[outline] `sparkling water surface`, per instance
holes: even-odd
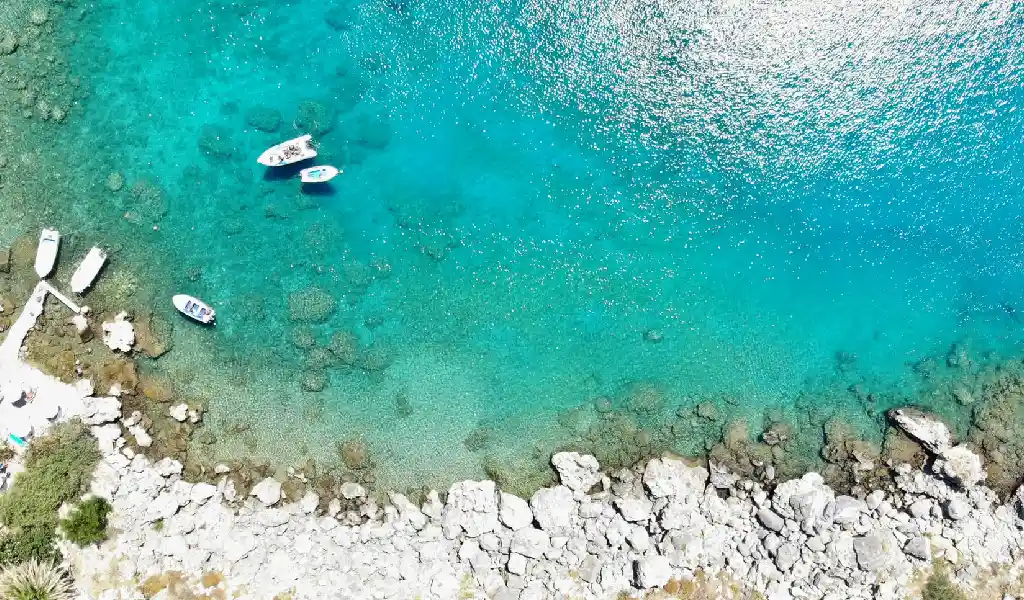
[[[595,398],[625,406],[639,382],[658,390],[658,403],[636,418],[655,429],[704,399],[718,401],[729,418],[746,418],[755,434],[768,412],[793,415],[807,395],[875,437],[882,417],[845,390],[861,384],[897,404],[915,391],[914,363],[958,343],[976,352],[1014,353],[1020,347],[1021,250],[1024,25],[1020,6],[1009,2],[730,2],[367,0],[362,2],[169,0],[137,3],[101,0],[89,5],[69,61],[92,91],[61,139],[69,156],[83,156],[98,184],[78,200],[73,212],[112,242],[141,247],[162,259],[160,271],[140,269],[139,285],[162,295],[190,292],[217,306],[219,324],[211,330],[176,323],[173,350],[147,368],[171,375],[184,394],[208,396],[214,428],[246,420],[250,436],[220,435],[221,452],[252,453],[284,462],[333,455],[335,441],[360,437],[368,444],[386,481],[412,485],[480,475],[486,457],[532,456],[569,438],[564,410],[595,420]],[[322,346],[339,330],[357,336],[364,367],[329,367],[323,392],[303,391],[301,383],[315,369],[293,339],[288,296],[313,286],[333,296],[337,307],[315,330]],[[344,169],[328,187],[301,189],[293,169],[266,170],[254,162],[263,148],[313,129],[322,162]],[[130,188],[143,180],[163,192],[109,194],[100,185],[110,170],[123,173]],[[267,134],[246,122],[257,107],[281,111],[280,128]],[[675,448],[693,454],[706,442],[681,434]],[[463,441],[481,426],[489,433],[483,449]]]

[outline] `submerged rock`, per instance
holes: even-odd
[[[329,132],[333,129],[335,116],[334,110],[329,105],[313,100],[307,100],[300,103],[294,122],[295,128],[301,132],[319,136]]]
[[[326,388],[328,381],[328,377],[325,371],[313,368],[303,371],[301,382],[301,387],[303,391],[312,392],[321,392]]]
[[[291,320],[301,322],[324,322],[334,313],[336,305],[335,299],[327,292],[316,286],[312,286],[288,295],[288,306]]]
[[[264,132],[271,133],[275,132],[279,129],[282,119],[280,111],[274,108],[263,106],[254,106],[247,110],[244,117],[247,125]]]

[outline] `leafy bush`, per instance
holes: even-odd
[[[83,546],[103,542],[107,537],[107,517],[112,508],[105,499],[98,497],[93,497],[81,503],[69,517],[60,521],[60,526],[68,540],[79,546]]]
[[[0,464],[5,464],[14,458],[15,454],[14,449],[7,443],[3,441],[0,441]]]
[[[50,559],[56,554],[51,544],[58,521],[57,512],[63,503],[76,500],[87,491],[99,454],[96,443],[85,426],[78,421],[59,425],[47,436],[32,442],[25,458],[25,472],[16,476],[10,491],[0,497],[0,523],[9,530],[5,537],[0,538],[0,564],[20,563],[33,559]]]
[[[922,600],[968,600],[968,598],[959,586],[950,580],[946,567],[941,564],[936,564],[930,576],[922,593]]]
[[[0,575],[0,598],[7,600],[72,600],[75,596],[73,588],[66,574],[52,563],[42,563],[35,560],[31,560],[16,566],[7,567]]]
[[[37,560],[50,560],[58,563],[62,558],[55,546],[55,530],[50,527],[26,527],[0,537],[0,565],[11,565],[20,563],[29,558]]]

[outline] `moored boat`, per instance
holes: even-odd
[[[213,323],[215,317],[215,313],[214,309],[204,302],[192,296],[184,294],[179,294],[172,297],[172,302],[177,310],[188,317],[201,323],[208,324]]]
[[[278,144],[269,148],[260,155],[258,162],[263,165],[270,167],[282,166],[291,164],[316,157],[317,152],[312,142],[312,136],[308,134]]]
[[[55,229],[43,229],[41,233],[35,261],[35,270],[40,278],[44,278],[48,276],[54,268],[60,243],[60,233]]]
[[[93,247],[80,264],[72,276],[70,283],[72,291],[77,294],[83,293],[86,289],[90,287],[105,263],[107,259],[107,255],[100,247]]]
[[[301,170],[300,175],[302,183],[323,183],[331,180],[340,173],[339,169],[329,165],[320,165]]]

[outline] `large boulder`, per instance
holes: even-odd
[[[708,481],[708,471],[702,467],[691,467],[679,459],[666,457],[649,461],[643,475],[643,483],[654,498],[669,497],[681,497],[702,496]]]
[[[954,440],[949,428],[937,418],[913,408],[906,407],[889,410],[888,416],[897,426],[911,437],[919,442],[925,449],[934,454],[941,454],[953,446]]]
[[[499,518],[503,524],[514,531],[527,527],[533,523],[533,514],[527,502],[517,496],[503,492],[500,492],[500,505]]]
[[[83,412],[81,418],[83,423],[87,425],[101,425],[107,423],[112,423],[121,417],[121,403],[119,399],[115,397],[87,397],[83,399]]]
[[[449,490],[442,516],[442,530],[447,538],[454,539],[463,532],[467,537],[474,538],[497,529],[499,512],[497,491],[493,481],[463,481],[453,484]]]
[[[573,531],[576,524],[578,509],[578,505],[574,499],[572,491],[567,486],[557,486],[550,488],[543,488],[537,491],[532,497],[530,503],[535,519],[542,529],[553,535],[567,535]]]
[[[104,322],[102,325],[103,333],[103,340],[106,345],[113,350],[127,353],[131,351],[135,341],[135,334],[133,326],[128,320],[127,312],[121,312],[110,322]]]
[[[280,501],[282,494],[282,487],[281,483],[272,478],[266,478],[253,487],[250,494],[261,501],[264,505],[269,507]]]
[[[979,455],[963,445],[959,445],[945,450],[941,455],[941,460],[937,460],[935,464],[940,473],[955,484],[965,488],[975,485],[986,478],[987,474],[983,467],[983,461]]]
[[[806,474],[800,478],[787,481],[779,485],[773,494],[772,505],[775,511],[784,518],[802,522],[808,519],[822,520],[826,517],[825,511],[835,498],[834,492],[825,484],[821,475],[812,472]]]
[[[597,459],[590,455],[584,455],[574,452],[561,452],[553,455],[551,462],[558,473],[562,484],[575,491],[586,492],[600,481],[600,466]]]
[[[550,547],[550,535],[544,531],[530,527],[517,530],[512,536],[510,544],[510,550],[530,558],[537,559],[543,558],[544,554]]]

